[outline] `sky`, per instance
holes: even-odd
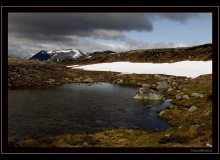
[[[119,52],[138,49],[159,48],[172,48],[193,46],[208,43],[212,43],[212,13],[179,13],[181,12],[175,13],[29,13],[8,13],[8,55],[12,57],[25,58],[32,56],[42,50],[51,51],[49,50],[68,49],[78,49],[84,52],[91,52],[109,50]]]

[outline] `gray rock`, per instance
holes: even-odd
[[[165,110],[164,110],[160,112],[159,115],[160,116],[162,116],[165,112]]]
[[[190,126],[191,129],[197,127],[201,126],[199,125],[194,125]]]
[[[53,84],[54,81],[55,83],[55,80],[53,79],[48,79],[50,80],[46,81],[45,82]]]
[[[54,82],[56,80],[52,79],[49,79],[49,81]]]
[[[160,84],[156,87],[158,91],[162,92],[169,89],[171,86],[169,85],[164,81],[159,81],[158,84]]]
[[[150,85],[146,83],[142,84],[142,87],[148,87],[148,88],[152,85]]]
[[[184,99],[189,100],[190,99],[188,95],[184,95],[183,93],[180,93],[176,95],[176,99],[180,100]]]
[[[80,82],[80,79],[78,78],[74,78],[74,82]],[[68,78],[65,80],[70,80]]]
[[[84,82],[89,83],[93,83],[94,82],[92,78],[88,78],[84,80]]]
[[[163,136],[167,137],[171,137],[169,136],[172,134],[168,133]]]
[[[198,109],[197,107],[193,106],[188,110],[188,112],[192,112]]]
[[[130,83],[135,83],[137,81],[135,80],[131,80]]]
[[[173,105],[166,105],[165,108],[168,109],[175,109],[175,106]]]
[[[183,95],[183,97],[181,98],[188,100],[190,99],[188,95]]]
[[[120,84],[124,83],[124,80],[122,79],[117,79],[112,82],[115,84]]]
[[[161,101],[165,101],[165,96],[164,94],[153,90],[146,87],[143,87],[139,89],[139,90],[133,98],[136,99],[148,99]]]
[[[193,93],[190,95],[197,98],[201,98],[205,96],[203,94]]]
[[[167,91],[169,92],[174,90],[171,86]]]

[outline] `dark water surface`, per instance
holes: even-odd
[[[21,138],[27,138],[31,136],[49,136],[65,134],[75,134],[81,131],[90,131],[95,132],[105,130],[133,127],[137,127],[143,130],[152,130],[157,128],[161,130],[165,130],[171,127],[164,120],[160,120],[155,116],[159,114],[154,111],[164,109],[165,105],[169,105],[170,103],[166,101],[163,103],[158,103],[150,101],[145,101],[141,100],[137,101],[132,98],[138,90],[138,88],[125,87],[108,83],[101,83],[90,86],[83,84],[78,85],[74,84],[69,84],[51,88],[31,89],[8,90],[8,139]],[[146,108],[147,105],[152,105],[152,108]]]

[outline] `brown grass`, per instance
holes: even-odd
[[[147,131],[128,129],[108,130],[96,133],[84,133],[84,132],[73,135],[60,135],[52,137],[33,137],[24,141],[14,140],[8,140],[9,147],[206,147],[207,143],[212,144],[212,74],[208,75],[204,75],[194,79],[190,79],[183,77],[175,77],[171,78],[178,84],[174,85],[170,82],[167,83],[173,87],[177,87],[173,91],[165,92],[167,98],[173,98],[172,103],[178,106],[174,109],[165,109],[165,113],[158,117],[163,119],[173,127],[165,131],[158,132],[154,131]],[[189,55],[191,60],[212,60],[212,49],[211,44],[209,44],[198,47],[171,49],[139,50],[126,52],[114,55],[108,55],[92,59],[85,59],[54,63],[48,63],[37,61],[27,61],[13,58],[9,58],[8,77],[8,84],[16,86],[30,86],[38,84],[43,85],[49,85],[44,82],[50,79],[55,79],[56,83],[52,85],[68,83],[73,83],[74,78],[82,77],[82,81],[88,77],[92,78],[95,82],[112,82],[116,79],[123,79],[124,81],[123,85],[131,85],[140,86],[144,83],[153,84],[157,84],[161,79],[152,75],[143,75],[131,74],[120,76],[117,75],[120,73],[110,72],[87,71],[77,70],[71,70],[64,65],[85,64],[116,61],[127,60],[137,62],[169,62],[171,59],[175,61],[189,59]],[[175,95],[181,92],[187,95],[191,98],[188,100],[176,100]],[[203,98],[190,97],[192,93],[197,93],[204,94]],[[196,106],[198,109],[192,112],[187,112],[191,106]],[[71,81],[64,81],[63,77],[70,79]],[[134,79],[136,83],[129,83]],[[61,72],[58,68],[62,68]],[[40,80],[36,78],[38,76]],[[162,81],[166,81],[164,78]]]

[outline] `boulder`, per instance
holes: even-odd
[[[167,105],[166,104],[165,109],[174,109],[177,108],[173,105]]]
[[[163,81],[159,81],[158,84],[160,84],[156,87],[158,91],[162,92],[169,89],[171,87],[168,83],[167,85],[167,82]]]
[[[167,91],[169,92],[174,90],[171,86]]]
[[[197,98],[201,98],[205,96],[203,94],[193,93],[190,95]]]
[[[92,78],[88,78],[84,80],[84,82],[89,83],[93,83],[94,82]]]
[[[183,95],[182,99],[190,100],[188,99],[190,99],[188,95]]]
[[[152,100],[165,101],[165,95],[163,93],[155,91],[146,87],[143,87],[139,89],[139,90],[133,98],[136,99],[148,99]]]
[[[131,80],[130,83],[136,83],[136,80]]]
[[[180,93],[176,95],[176,99],[181,100],[185,99],[188,100],[190,99],[188,95],[184,95],[183,93]]]
[[[120,84],[124,83],[124,80],[122,79],[117,79],[112,82],[115,84]]]
[[[192,112],[198,109],[197,107],[193,106],[188,110],[188,112]]]
[[[164,110],[160,112],[159,115],[160,116],[162,116],[165,112],[165,110]]]
[[[80,79],[78,78],[74,78],[74,82],[80,82]],[[66,78],[64,79],[68,80],[70,79]]]

